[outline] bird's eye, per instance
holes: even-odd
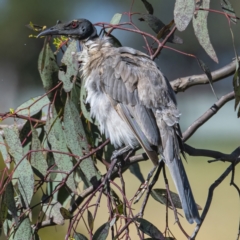
[[[75,28],[78,26],[77,22],[75,21],[74,20],[71,24],[72,27]]]

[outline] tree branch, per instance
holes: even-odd
[[[178,78],[170,82],[170,83],[172,87],[175,92],[182,92],[191,87],[196,85],[209,84],[209,80],[206,74],[203,74],[199,75],[194,75],[181,78]],[[236,60],[235,58],[232,62],[217,70],[212,72],[212,81],[214,81],[215,82],[225,78],[234,74],[236,70]]]
[[[240,161],[236,161],[228,167],[216,181],[210,186],[206,203],[203,211],[201,217],[201,223],[196,226],[192,235],[190,239],[195,239],[197,234],[199,231],[207,214],[211,204],[213,196],[213,193],[216,187],[218,187],[222,182],[228,175],[233,170],[233,166],[236,166],[239,162]],[[239,148],[238,148],[231,153],[231,154],[234,159],[235,156],[236,160],[239,156]]]
[[[200,126],[201,126],[214,115],[215,115],[222,106],[229,101],[234,99],[235,95],[234,92],[231,92],[223,96],[211,107],[191,125],[187,128],[187,129],[183,134],[183,140],[184,142],[188,140],[196,131]]]

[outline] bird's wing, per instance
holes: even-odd
[[[134,49],[125,47],[116,49],[116,53],[105,59],[101,79],[101,84],[102,88],[109,97],[119,114],[129,125],[135,134],[140,143],[148,154],[148,145],[146,139],[152,144],[158,146],[163,155],[172,177],[180,197],[186,217],[191,224],[195,220],[198,224],[200,220],[198,212],[188,179],[181,160],[180,155],[182,145],[180,128],[178,123],[180,114],[177,108],[174,93],[168,81],[159,70],[154,62],[145,54]]]

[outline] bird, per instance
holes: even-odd
[[[186,219],[191,224],[195,222],[198,224],[201,222],[196,203],[180,156],[183,151],[183,145],[181,132],[179,124],[180,113],[178,109],[175,94],[168,80],[159,69],[155,62],[146,54],[138,50],[128,47],[114,47],[110,38],[106,36],[100,38],[94,25],[88,19],[76,19],[65,23],[58,22],[55,26],[49,28],[42,31],[38,36],[59,35],[63,35],[80,41],[83,50],[79,53],[78,59],[81,64],[81,70],[87,94],[86,102],[90,104],[91,111],[91,116],[97,120],[100,127],[100,131],[107,136],[116,149],[124,146],[130,149],[134,149],[138,146],[142,146],[148,156],[152,161],[154,165],[158,165],[159,156],[162,156],[165,164],[168,168],[180,198],[182,206]]]

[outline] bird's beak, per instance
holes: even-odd
[[[42,31],[39,35],[38,33],[37,39],[38,38],[42,36],[55,35],[63,35],[65,34],[61,34],[61,33],[60,29],[55,26],[53,27],[52,27]]]

